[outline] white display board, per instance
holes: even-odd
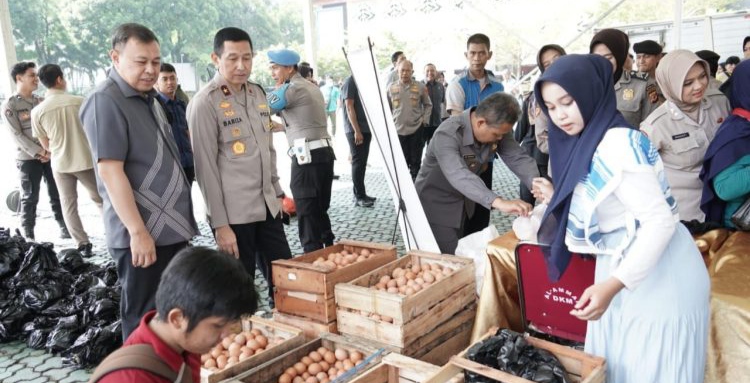
[[[371,49],[347,52],[347,57],[352,74],[356,82],[373,138],[377,148],[371,148],[370,154],[376,153],[381,156],[387,171],[386,176],[397,213],[403,241],[407,250],[420,250],[440,253],[437,243],[428,223],[400,146],[391,111],[385,94],[380,91],[386,85],[378,83],[378,69]]]

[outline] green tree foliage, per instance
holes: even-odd
[[[188,0],[172,0],[168,1],[146,0],[113,1],[101,0],[78,0],[74,2],[59,0],[10,0],[9,4],[18,58],[42,63],[54,62],[65,68],[74,69],[86,75],[93,81],[96,72],[110,66],[108,53],[111,48],[110,38],[112,29],[121,23],[136,22],[151,28],[159,38],[164,62],[187,62],[195,64],[197,72],[205,77],[213,73],[210,56],[213,46],[213,36],[220,27],[236,26],[247,30],[253,39],[255,51],[265,49],[273,44],[301,44],[303,39],[302,17],[298,1],[269,0],[226,0],[219,2],[204,2]]]

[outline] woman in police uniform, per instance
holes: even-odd
[[[692,52],[685,50],[675,50],[665,56],[661,61],[656,72],[656,79],[667,100],[645,120],[640,129],[647,134],[659,152],[664,162],[665,172],[678,208],[680,219],[686,221],[697,220],[703,223],[705,216],[699,207],[703,185],[699,177],[706,151],[721,124],[730,112],[729,102],[721,92],[708,87],[710,70],[708,64]]]

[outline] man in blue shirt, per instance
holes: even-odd
[[[459,115],[465,110],[475,107],[483,100],[495,93],[504,91],[504,87],[499,79],[495,78],[492,72],[484,68],[492,56],[491,46],[489,37],[478,32],[467,39],[467,50],[465,54],[468,63],[468,67],[464,73],[449,84],[446,91],[446,104],[448,111],[452,116]],[[488,226],[490,217],[489,210],[479,205],[474,213],[464,224],[464,236],[481,230]],[[480,178],[484,181],[487,188],[491,189],[492,183],[493,162],[490,161],[486,170],[480,174]]]
[[[180,162],[185,174],[191,185],[195,179],[193,155],[186,117],[186,103],[177,98],[178,81],[175,69],[173,65],[166,63],[161,63],[160,72],[155,87],[158,92],[158,100],[163,107],[167,115],[168,120],[172,128],[172,134],[175,140],[180,156]]]

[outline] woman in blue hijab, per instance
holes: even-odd
[[[729,228],[735,227],[731,220],[732,215],[750,195],[750,60],[745,60],[736,67],[732,78],[734,84],[730,90],[729,99],[732,109],[732,113],[720,126],[714,139],[709,146],[705,155],[703,166],[700,177],[704,184],[701,202],[701,208],[706,215],[706,221],[718,222]]]
[[[533,192],[549,203],[538,234],[539,242],[550,245],[547,255],[548,275],[557,280],[568,266],[571,252],[597,255],[595,284],[586,289],[570,313],[580,319],[588,321],[585,350],[607,359],[607,382],[698,382],[703,380],[709,319],[709,280],[703,261],[688,231],[678,220],[675,203],[663,173],[663,165],[657,152],[647,137],[629,125],[617,110],[613,86],[612,65],[603,57],[595,55],[570,55],[559,58],[535,83],[535,94],[539,104],[550,119],[549,152],[554,185],[543,179],[536,179]]]

